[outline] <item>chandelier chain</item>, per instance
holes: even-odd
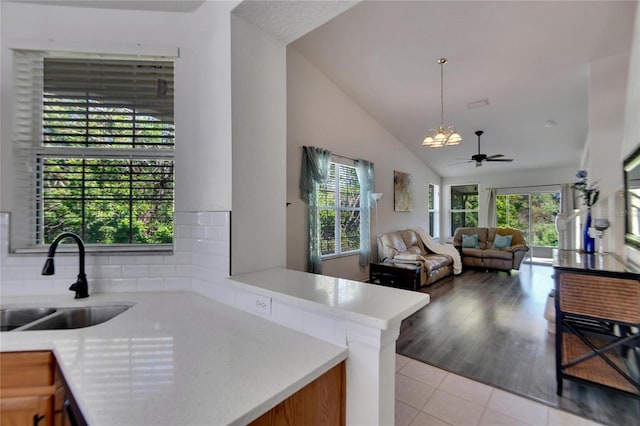
[[[441,68],[441,126],[439,127],[443,128],[444,126],[444,98],[443,94],[444,88],[443,77],[443,73],[444,63],[447,61],[442,59],[438,62],[440,62]]]

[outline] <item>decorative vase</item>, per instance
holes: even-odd
[[[591,227],[592,219],[591,214],[591,210],[589,207],[586,220],[584,227],[583,240],[583,248],[586,253],[594,253],[595,249],[595,239],[589,235],[589,228]]]

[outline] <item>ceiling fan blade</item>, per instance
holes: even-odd
[[[467,163],[474,162],[471,160],[465,160],[467,161],[455,162],[457,163],[448,164],[448,166],[453,166]]]
[[[475,167],[481,167],[483,161],[490,161],[511,162],[515,160],[510,159],[502,158],[505,155],[501,154],[496,154],[488,156],[481,153],[480,142],[480,137],[484,132],[479,130],[475,132],[478,138],[478,154],[472,155],[470,162],[476,162]]]

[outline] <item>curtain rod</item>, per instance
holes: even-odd
[[[337,157],[353,161],[357,161],[358,160],[350,157],[349,157],[334,153],[335,152],[331,152],[331,155]],[[305,148],[306,146],[306,145],[302,147]]]
[[[333,153],[330,155],[345,159],[350,160],[355,162],[356,161],[358,160],[345,156],[334,153]]]
[[[563,184],[555,183],[549,183],[551,184],[531,185],[521,185],[505,187],[494,187],[494,189],[497,189],[526,188],[544,187],[549,186],[560,186]],[[491,189],[489,188],[484,188],[487,189]]]

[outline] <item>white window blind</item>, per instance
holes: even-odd
[[[439,189],[439,185],[432,184],[428,184],[428,205],[429,227],[430,236],[433,238],[439,238],[439,229],[440,225],[439,212],[439,195],[440,197]]]
[[[171,242],[173,233],[173,155],[175,143],[173,61],[130,58],[109,59],[89,57],[82,58],[51,55],[39,52],[15,51],[16,86],[16,119],[14,123],[14,156],[27,166],[19,174],[15,188],[17,211],[26,213],[23,220],[12,219],[12,225],[19,235],[17,247],[25,247],[48,243],[60,232],[69,231],[77,233],[89,244],[162,244]]]
[[[47,146],[60,146],[114,148],[174,147],[173,92],[173,62],[50,58],[44,58],[43,127],[43,144]]]
[[[320,238],[321,252],[322,256],[328,256],[357,251],[360,249],[360,186],[355,167],[330,162],[329,176],[326,183],[320,185],[318,192],[318,207],[320,218]]]

